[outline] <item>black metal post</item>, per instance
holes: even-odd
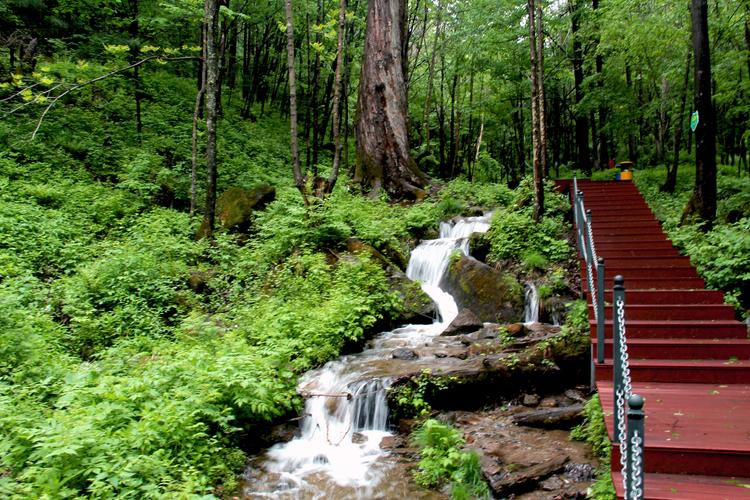
[[[628,399],[627,428],[628,443],[627,452],[627,480],[625,498],[629,500],[642,500],[644,497],[644,457],[645,453],[644,428],[644,422],[645,414],[643,410],[644,400],[640,395],[634,394]]]
[[[618,410],[618,400],[617,395],[623,387],[623,375],[621,353],[621,329],[620,318],[618,314],[618,302],[624,303],[624,278],[620,275],[616,275],[614,279],[612,308],[613,330],[612,334],[613,342],[613,376],[614,398],[614,433],[615,443],[619,443],[620,439],[618,431],[620,418]]]
[[[597,264],[597,306],[598,310],[597,315],[597,360],[600,364],[604,362],[605,356],[605,311],[604,302],[605,264],[604,258],[600,257],[599,256]]]

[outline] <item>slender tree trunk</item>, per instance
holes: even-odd
[[[635,135],[632,130],[629,130],[628,135],[628,159],[632,161],[637,162],[637,152]],[[632,93],[632,79],[630,65],[626,64],[625,68],[626,76],[626,84],[628,88]]]
[[[287,58],[289,89],[290,113],[290,138],[292,167],[295,184],[302,195],[304,203],[307,207],[308,203],[305,180],[301,172],[298,147],[297,114],[297,99],[296,88],[295,65],[294,37],[293,20],[292,0],[285,0],[286,33],[287,39]]]
[[[539,217],[541,217],[544,211],[544,200],[543,179],[549,173],[548,158],[548,134],[546,122],[546,104],[544,78],[544,41],[543,18],[542,5],[544,0],[535,0],[536,6],[537,34],[536,38],[537,46],[537,60],[538,68],[537,72],[538,94],[538,107],[540,146],[541,173],[537,188],[538,190],[537,197],[540,206]]]
[[[216,186],[217,180],[217,127],[218,105],[217,101],[218,93],[219,66],[216,37],[218,29],[218,0],[205,0],[204,7],[205,44],[206,58],[205,64],[206,70],[206,112],[206,170],[207,174],[206,195],[206,202],[203,225],[203,235],[212,238],[215,225]]]
[[[672,160],[671,168],[667,164],[667,176],[664,183],[660,188],[660,192],[674,193],[676,183],[679,160],[684,123],[684,115],[687,96],[689,85],[689,79],[691,63],[691,52],[688,50],[685,66],[682,91],[681,93],[679,110],[676,118],[674,121],[674,156]]]
[[[340,125],[341,117],[341,109],[340,102],[342,86],[342,77],[344,62],[344,40],[346,24],[346,0],[340,0],[337,33],[337,54],[334,86],[333,107],[333,131],[334,153],[332,169],[325,188],[326,192],[330,193],[333,189],[337,180],[339,170],[341,155]]]
[[[543,75],[543,64],[541,60],[543,49],[543,36],[541,14],[541,0],[528,0],[527,9],[528,7],[530,42],[531,81],[531,100],[533,165],[534,183],[534,210],[533,217],[536,222],[540,221],[543,215],[544,207],[544,197],[543,184],[546,152],[542,146],[544,140],[546,142],[546,133],[543,134],[544,124]]]
[[[716,126],[711,91],[712,82],[707,13],[707,0],[692,0],[691,12],[692,22],[693,45],[695,65],[695,108],[699,115],[699,122],[695,132],[696,138],[696,171],[694,192],[683,214],[683,221],[694,214],[704,221],[703,230],[711,230],[716,214],[716,198],[717,194],[716,177],[717,173],[716,162]]]
[[[202,64],[200,67],[204,74],[200,78],[202,85],[196,95],[194,110],[192,129],[191,181],[190,202],[190,214],[193,215],[196,209],[197,203],[197,178],[198,156],[198,123],[200,119],[203,100],[206,92],[206,84],[205,65]],[[203,40],[202,57],[206,57],[205,46],[206,48],[205,40]]]
[[[356,132],[357,138],[357,173],[354,178],[371,189],[371,196],[377,197],[381,188],[385,189],[392,197],[398,199],[410,196],[419,199],[425,195],[424,187],[429,183],[428,177],[418,169],[409,151],[406,121],[407,107],[402,59],[402,47],[406,14],[405,0],[369,0],[364,49],[361,70]]]
[[[133,0],[130,2],[131,12],[131,21],[129,25],[129,34],[131,38],[130,55],[131,53],[131,63],[134,63],[140,59],[139,20],[139,0]],[[142,96],[140,72],[140,66],[133,67],[133,80],[135,109],[136,131],[139,142],[142,132],[141,104]]]

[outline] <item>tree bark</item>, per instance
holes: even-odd
[[[428,77],[423,117],[423,140],[428,153],[430,150],[430,126],[429,119],[431,108],[431,102],[434,77],[434,71],[436,55],[438,51],[438,44],[440,36],[441,26],[442,2],[438,1],[437,8],[435,34],[433,45],[428,67]],[[427,11],[428,7],[426,1],[425,6],[425,19],[427,16]]]
[[[695,108],[699,115],[699,122],[695,131],[696,139],[696,168],[695,185],[692,197],[683,214],[683,221],[695,214],[704,222],[702,228],[707,231],[711,229],[716,215],[716,200],[717,192],[716,177],[717,173],[716,160],[716,127],[711,90],[712,83],[707,12],[707,0],[692,0],[691,13],[692,23],[693,46],[695,65]]]
[[[371,196],[377,197],[381,188],[385,189],[393,198],[400,199],[407,197],[422,198],[425,194],[424,188],[429,182],[429,178],[417,168],[409,150],[406,121],[407,106],[402,58],[402,46],[405,22],[405,0],[369,0],[365,39],[361,71],[356,131],[357,143],[357,172],[354,179],[371,189]]]
[[[543,35],[541,19],[541,0],[528,0],[528,7],[530,42],[531,86],[532,145],[533,154],[534,194],[534,208],[533,217],[536,222],[540,221],[543,215],[544,207],[544,198],[543,183],[546,151],[543,151],[544,107],[543,96],[543,72],[541,60],[543,48]],[[546,132],[544,138],[546,142]]]
[[[302,195],[304,203],[307,207],[308,203],[304,176],[303,178],[300,167],[299,154],[297,122],[297,100],[296,87],[295,64],[294,39],[293,21],[292,0],[285,0],[286,33],[287,41],[287,58],[289,89],[290,111],[290,139],[292,166],[295,184]]]
[[[206,90],[206,170],[207,174],[206,199],[203,226],[203,234],[208,237],[212,237],[215,224],[215,216],[217,169],[217,145],[216,141],[217,135],[216,131],[217,125],[218,105],[217,100],[218,92],[219,64],[217,50],[216,37],[218,26],[218,0],[205,0],[204,7],[204,15],[206,58],[205,64],[206,78],[205,82]]]

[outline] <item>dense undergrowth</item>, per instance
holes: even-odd
[[[438,222],[477,206],[511,206],[517,195],[505,188],[454,180],[438,196],[413,206],[401,206],[351,193],[345,176],[332,196],[306,210],[288,172],[287,123],[274,115],[253,122],[240,120],[237,112],[227,112],[220,126],[219,193],[231,186],[250,188],[264,181],[276,186],[276,200],[256,215],[249,235],[219,232],[213,241],[194,240],[201,218],[189,215],[190,123],[194,82],[163,71],[145,72],[144,131],[139,137],[133,131],[133,102],[118,76],[78,91],[47,114],[36,140],[28,140],[41,110],[31,105],[0,124],[0,497],[79,497],[184,498],[229,492],[245,461],[248,442],[269,422],[299,410],[301,402],[295,391],[297,375],[338,355],[347,343],[361,340],[374,325],[399,313],[402,299],[390,289],[384,267],[366,257],[346,253],[346,239],[355,237],[379,250],[396,264],[408,258],[409,240],[434,230]],[[63,61],[42,66],[59,77],[70,71],[105,72],[104,67],[75,68]],[[530,211],[519,204],[511,213],[524,212],[519,224],[527,228]],[[550,226],[551,236],[563,229]]]
[[[732,304],[745,316],[750,308],[750,177],[738,176],[735,168],[725,166],[719,168],[717,180],[717,219],[712,230],[705,232],[693,221],[681,224],[683,210],[690,197],[694,183],[694,168],[688,165],[682,165],[678,172],[675,194],[659,193],[659,188],[666,176],[664,167],[637,171],[635,182],[660,221],[668,236],[684,254],[688,255],[709,288],[725,291],[725,301]]]

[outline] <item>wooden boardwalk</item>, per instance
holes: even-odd
[[[631,182],[604,182],[578,181],[578,189],[584,193],[585,208],[591,211],[593,237],[598,256],[605,258],[605,302],[611,304],[613,277],[618,274],[625,278],[626,300],[625,314],[633,392],[645,397],[645,496],[652,499],[723,499],[750,498],[750,344],[746,325],[736,320],[733,309],[723,303],[721,292],[705,290],[705,284],[687,258],[680,255],[666,237],[642,196]],[[605,413],[608,432],[613,440],[612,333],[611,310],[606,316],[605,363],[595,363],[597,387]],[[612,471],[619,498],[623,495],[619,466],[619,446],[613,446]],[[596,353],[596,329],[590,295],[589,312],[593,346]],[[583,274],[584,291],[588,282]]]

